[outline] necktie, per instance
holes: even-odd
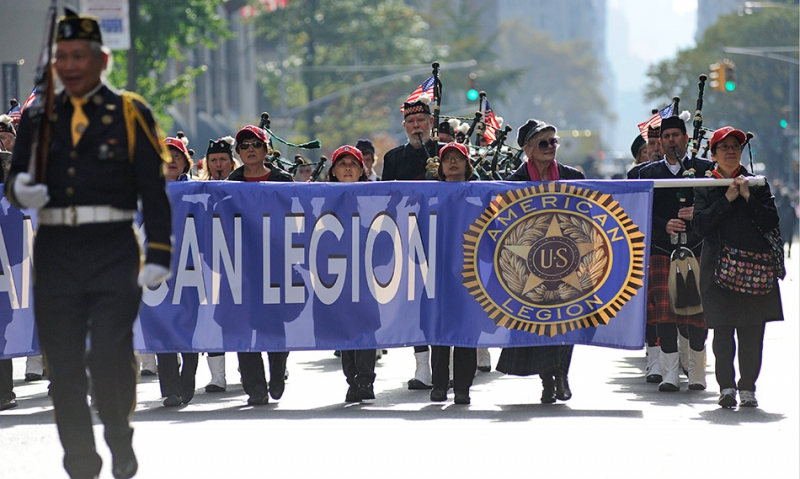
[[[74,109],[71,121],[71,129],[73,144],[74,147],[78,143],[89,122],[87,117],[84,112],[82,106],[86,103],[88,99],[84,98],[71,97],[70,99],[73,105]]]

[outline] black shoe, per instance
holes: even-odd
[[[657,389],[661,392],[677,392],[681,389],[677,386],[671,383],[666,382],[662,382]]]
[[[285,388],[285,381],[282,377],[281,379],[275,380],[270,381],[268,386],[269,394],[272,398],[276,400],[281,398],[284,392]]]
[[[477,369],[478,371],[483,372],[489,372],[491,371],[491,367],[489,366],[478,366]]]
[[[408,386],[408,390],[428,390],[433,388],[433,386],[431,385],[427,385],[421,381],[415,378],[412,379],[407,382]]]
[[[447,400],[447,389],[443,388],[433,388],[430,394],[431,401],[438,402],[442,402]]]
[[[27,382],[31,382],[40,380],[44,377],[42,375],[34,373],[26,373],[24,379]]]
[[[172,394],[167,397],[163,402],[163,406],[166,407],[177,407],[181,405],[182,401],[181,402],[181,397],[175,394]]]
[[[373,387],[372,383],[367,385],[362,385],[357,388],[357,393],[361,400],[374,400],[375,396]]]
[[[334,350],[334,353],[333,351],[334,356],[338,358],[339,357],[341,357],[341,351],[339,350]]]
[[[12,409],[18,406],[16,399],[12,398],[8,399],[4,398],[5,399],[0,399],[0,411],[11,409]]]
[[[461,405],[470,405],[470,397],[468,391],[458,391],[454,393],[454,403]]]
[[[656,374],[646,375],[646,382],[649,383],[660,383],[664,380],[663,379],[662,375]]]
[[[555,382],[552,376],[545,376],[541,378],[542,384],[543,389],[541,398],[541,402],[547,404],[556,403],[555,388]]]
[[[182,393],[181,400],[183,404],[187,404],[190,403],[193,398],[194,394],[194,390],[190,392]]]
[[[133,477],[136,473],[138,469],[138,462],[136,458],[131,451],[131,457],[119,464],[115,459],[112,471],[114,479],[128,479]]]
[[[562,375],[555,375],[555,395],[556,399],[563,401],[569,400],[572,396],[571,390],[570,390],[566,374]]]
[[[145,369],[142,369],[140,375],[143,376],[156,376],[157,374],[156,372]]]
[[[354,403],[361,402],[361,396],[359,393],[359,388],[356,386],[349,386],[348,390],[346,394],[345,401],[347,403]]]
[[[212,384],[208,384],[210,385],[205,386],[205,391],[208,393],[219,393],[224,392],[227,390],[226,389],[217,385]]]
[[[247,403],[247,405],[252,406],[264,405],[268,404],[269,400],[269,395],[265,391],[264,393],[260,393],[249,396]]]

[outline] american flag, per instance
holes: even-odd
[[[500,127],[499,123],[494,113],[489,104],[488,100],[485,101],[484,121],[487,127],[484,136],[488,144],[490,144],[497,139],[495,133]]]
[[[412,103],[416,101],[423,93],[428,94],[432,99],[435,79],[432,75],[420,85],[417,88],[405,101],[405,103]],[[405,109],[401,106],[401,112]]]
[[[18,105],[7,112],[7,114],[11,116],[13,122],[17,124],[20,120],[23,111],[32,103],[36,96],[36,88],[34,88],[32,92],[25,102],[21,105],[22,106]]]
[[[666,107],[660,110],[656,113],[649,119],[643,123],[637,124],[643,139],[646,141],[648,136],[647,135],[649,127],[655,128],[660,126],[662,119],[672,116],[672,106],[671,104]]]

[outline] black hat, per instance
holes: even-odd
[[[518,129],[517,142],[520,147],[523,147],[535,134],[547,129],[551,129],[554,133],[558,133],[555,126],[547,124],[541,121],[533,119],[528,119],[526,123]]]
[[[355,147],[363,153],[370,152],[375,152],[375,148],[372,141],[368,139],[360,139],[356,142]]]
[[[209,140],[209,144],[207,149],[206,156],[215,153],[225,153],[233,156],[233,147],[234,139],[229,136],[224,137],[216,140]]]
[[[423,113],[431,115],[431,111],[429,105],[430,101],[430,97],[424,94],[415,101],[410,103],[406,101],[403,105],[403,110],[404,118],[412,114]]]
[[[640,133],[634,140],[631,146],[631,152],[634,159],[636,160],[640,149],[646,145],[646,141],[645,141]]]
[[[60,19],[58,24],[56,41],[81,40],[85,40],[94,41],[102,44],[102,37],[98,18],[90,15],[80,15],[69,7],[65,7],[65,16]]]
[[[662,120],[660,130],[662,132],[668,129],[675,128],[679,128],[685,135],[687,132],[686,126],[684,120],[677,116],[671,116]]]
[[[441,133],[447,134],[451,136],[455,136],[455,133],[449,122],[450,121],[442,121],[438,126],[438,132]]]

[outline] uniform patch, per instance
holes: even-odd
[[[463,284],[496,324],[508,329],[525,331],[550,337],[577,329],[607,324],[643,285],[645,240],[642,233],[611,195],[561,183],[548,183],[500,194],[464,234]]]

